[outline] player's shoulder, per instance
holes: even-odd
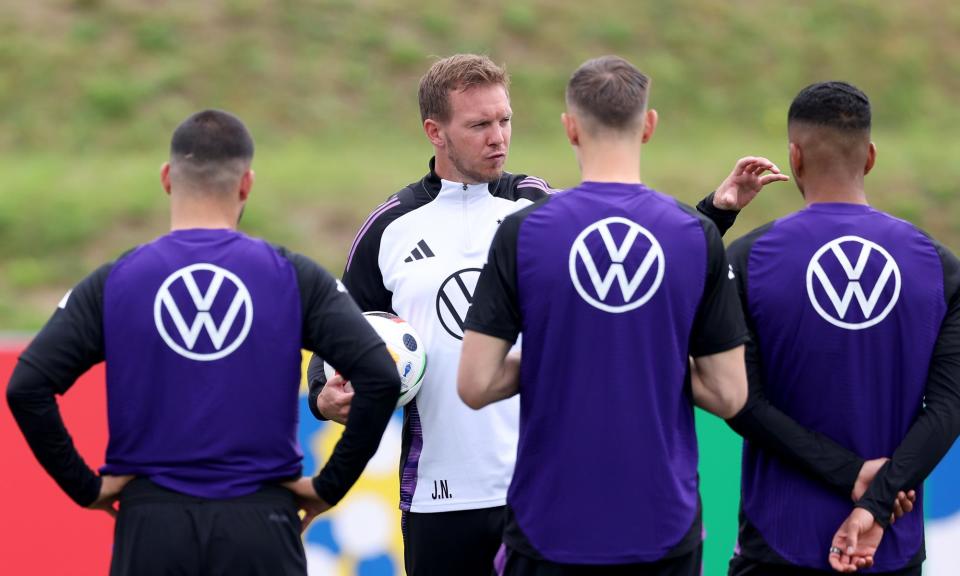
[[[774,220],[766,223],[750,231],[731,242],[726,249],[727,260],[731,266],[731,269],[737,271],[741,276],[740,280],[745,279],[742,275],[746,272],[751,253],[758,240],[764,237],[768,232],[774,228],[778,221]]]
[[[670,207],[674,207],[688,216],[703,222],[710,222],[711,220],[693,206],[682,201],[676,198],[655,190],[651,189],[653,199]]]
[[[728,254],[747,254],[758,240],[764,236],[774,228],[781,220],[773,220],[755,228],[739,237],[731,242],[728,248]]]
[[[500,225],[501,229],[505,226],[509,228],[513,227],[517,227],[532,213],[543,207],[548,203],[562,196],[562,193],[557,194],[551,193],[541,197],[518,209],[505,217]]]
[[[903,233],[910,234],[915,234],[936,247],[947,249],[927,231],[915,224],[907,220],[903,219],[881,210],[871,207],[871,210],[889,226]]]
[[[340,291],[345,291],[341,282],[334,277],[327,269],[309,257],[279,244],[266,243],[275,253],[277,257],[288,262],[294,273],[302,298],[309,300],[308,295],[325,292],[335,286]]]
[[[292,250],[285,246],[263,240],[263,244],[269,248],[276,257],[292,266],[299,276],[305,275],[312,276],[332,276],[325,268],[308,256],[296,251]]]
[[[673,210],[679,217],[688,221],[691,219],[700,225],[704,235],[706,236],[708,243],[712,244],[719,243],[722,247],[722,236],[714,221],[709,217],[701,212],[695,207],[683,202],[672,196],[663,193],[656,190],[650,189],[653,201],[663,204],[669,210]]]
[[[941,263],[945,276],[952,277],[960,277],[960,261],[952,250],[938,240],[931,234],[927,231],[907,221],[902,221],[904,225],[909,226],[914,233],[918,234],[922,242],[926,244],[935,251]],[[956,281],[960,285],[960,278]]]
[[[157,238],[151,242],[137,245],[129,248],[120,253],[116,258],[106,262],[92,272],[84,281],[97,285],[102,288],[111,278],[123,273],[128,266],[135,265],[139,257],[149,252],[153,245],[161,238]]]
[[[110,279],[113,275],[130,257],[144,247],[140,245],[126,250],[116,258],[105,262],[88,274],[66,292],[58,304],[58,309],[66,309],[69,302],[75,308],[79,306],[88,309],[99,309]]]
[[[890,226],[900,228],[901,233],[906,238],[911,236],[921,246],[921,250],[934,252],[939,260],[943,279],[944,296],[948,306],[960,306],[960,260],[952,250],[938,240],[929,232],[913,223],[896,217],[887,213],[875,210],[886,218]],[[902,242],[901,245],[918,245],[914,242]]]

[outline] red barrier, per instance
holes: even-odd
[[[0,412],[0,445],[4,462],[0,495],[0,508],[3,512],[0,533],[0,571],[4,574],[40,574],[46,576],[104,575],[108,573],[114,521],[105,512],[85,510],[79,507],[68,498],[38,464],[22,436],[4,400],[4,407]],[[64,420],[80,452],[91,466],[98,468],[103,462],[107,439],[107,430],[104,369],[102,363],[90,371],[59,401]],[[17,360],[19,348],[0,348],[0,386],[4,391]]]

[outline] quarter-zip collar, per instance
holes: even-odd
[[[423,178],[422,183],[424,189],[432,199],[438,198],[442,193],[444,197],[455,198],[459,200],[467,199],[480,198],[485,194],[492,195],[499,181],[495,182],[475,184],[467,184],[445,180],[440,178],[435,171],[435,157],[431,157],[429,164],[430,173]]]
[[[487,183],[475,184],[466,184],[445,180],[441,180],[441,186],[437,196],[438,200],[448,198],[458,200],[464,200],[469,202],[477,198],[482,198],[490,195],[489,186]]]

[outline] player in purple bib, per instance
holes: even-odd
[[[919,575],[924,557],[921,483],[960,433],[960,265],[952,253],[917,227],[868,206],[863,179],[875,164],[876,148],[870,140],[871,111],[867,96],[848,83],[828,82],[808,86],[794,99],[789,112],[790,159],[794,177],[808,207],[757,229],[730,245],[729,256],[751,333],[747,354],[751,398],[764,397],[780,412],[866,460],[893,456],[868,487],[858,482],[852,493],[831,489],[853,473],[838,463],[830,474],[837,482],[819,483],[805,471],[765,451],[752,438],[744,444],[739,544],[730,568],[730,575],[801,575],[848,571],[872,564],[871,573]],[[917,488],[917,510],[885,530],[897,492]]]
[[[695,210],[641,183],[639,153],[656,127],[656,113],[646,107],[648,78],[623,59],[606,56],[586,63],[573,74],[567,89],[566,133],[580,160],[583,182],[507,217],[495,236],[467,318],[459,378],[459,395],[474,409],[519,392],[521,408],[517,464],[507,497],[508,521],[498,571],[512,575],[621,574],[700,574],[702,543],[693,404],[729,418],[743,406],[748,392],[742,350],[747,333],[717,226]],[[765,159],[745,159],[731,176],[754,194],[766,183],[784,179]],[[522,330],[522,361],[506,354]],[[698,374],[691,382],[690,356]]]
[[[306,512],[302,525],[343,498],[376,450],[399,395],[399,377],[386,348],[338,281],[305,257],[235,230],[253,184],[253,141],[242,122],[228,113],[209,109],[191,116],[174,131],[169,162],[162,169],[162,183],[171,200],[171,232],[136,248],[94,272],[67,294],[49,321],[23,353],[8,385],[7,398],[16,420],[40,463],[76,503],[118,515],[111,575],[213,574],[306,575],[298,508]],[[296,436],[303,347],[333,361],[353,382],[355,393],[350,421],[331,458],[315,478],[300,478],[302,455]],[[55,395],[67,392],[79,376],[99,361],[106,361],[109,437],[105,465],[97,476],[79,456],[60,416]]]

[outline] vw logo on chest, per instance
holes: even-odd
[[[860,330],[876,325],[889,315],[897,303],[901,288],[901,275],[898,265],[889,252],[876,243],[857,236],[844,236],[826,243],[813,255],[807,267],[806,286],[809,299],[816,312],[829,323],[848,330]]]
[[[209,263],[198,263],[179,269],[166,278],[156,295],[154,305],[154,321],[161,338],[176,353],[191,360],[202,361],[214,361],[228,356],[242,344],[249,333],[253,318],[253,305],[249,291],[239,277],[228,270]],[[201,290],[198,280],[207,282],[205,290]],[[238,330],[233,329],[240,322]]]
[[[475,289],[481,272],[481,268],[466,268],[453,273],[443,281],[438,292],[436,303],[436,311],[441,324],[447,333],[458,340],[463,340],[464,326],[466,316],[473,299]]]
[[[648,230],[627,218],[619,217],[609,217],[593,223],[582,231],[574,241],[569,254],[569,271],[572,282],[578,294],[590,305],[600,310],[611,313],[622,313],[633,310],[643,305],[651,299],[661,284],[665,270],[665,257],[660,243]],[[618,289],[612,289],[615,282]]]

